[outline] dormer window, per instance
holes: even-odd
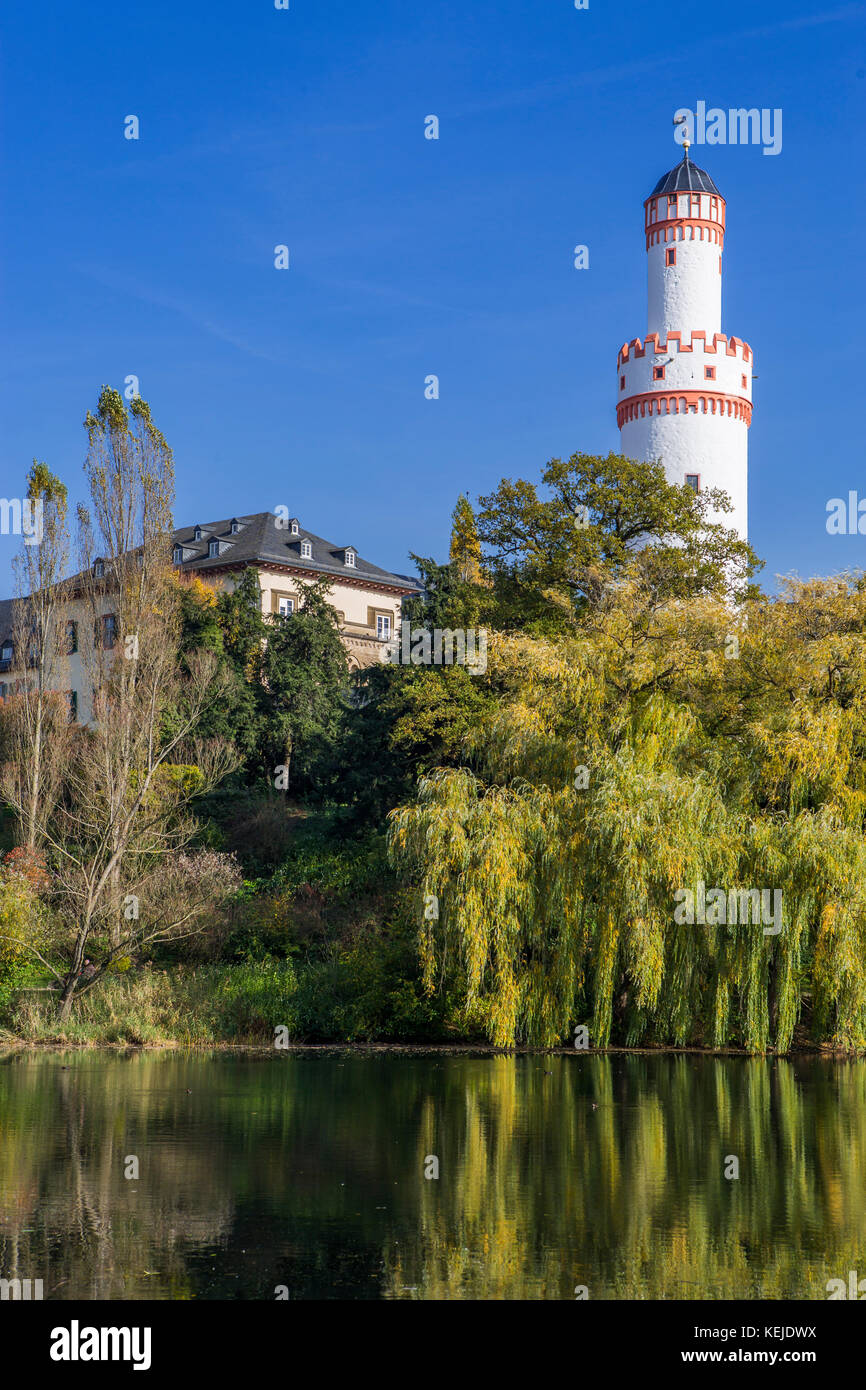
[[[292,518],[289,523],[290,527],[290,534],[295,536],[299,534],[299,522],[297,518]]]
[[[301,557],[309,559],[312,558],[312,548],[311,543],[307,540],[303,540],[301,543]]]
[[[100,559],[94,562],[93,571],[94,577],[100,578],[104,577],[105,569],[104,561]]]
[[[354,550],[348,549],[344,553],[344,562],[347,567],[355,567],[355,560],[356,558]]]
[[[241,529],[240,523],[236,519],[232,519],[230,527],[230,533],[234,535],[235,534],[239,534]]]
[[[202,538],[202,530],[201,526],[197,525],[194,530],[194,540],[199,542]]]
[[[218,540],[209,540],[208,551],[209,557],[217,557],[219,554],[219,546],[220,544]]]
[[[175,545],[173,549],[173,562],[176,566],[183,562],[183,548],[179,545]]]

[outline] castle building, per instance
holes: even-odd
[[[748,430],[752,412],[753,351],[743,340],[721,333],[722,262],[726,225],[726,203],[710,176],[690,161],[686,141],[683,160],[660,179],[643,205],[648,269],[648,303],[646,336],[623,344],[617,359],[617,416],[623,456],[642,461],[661,459],[668,481],[698,490],[723,488],[732,502],[734,511],[710,516],[747,539]]]
[[[258,571],[262,615],[290,617],[303,605],[303,585],[325,578],[329,583],[328,601],[335,610],[350,671],[364,669],[386,659],[388,645],[400,626],[402,599],[423,593],[419,579],[387,571],[362,558],[354,546],[333,544],[302,526],[297,518],[283,518],[264,512],[187,526],[173,532],[171,560],[180,577],[196,576],[214,589],[231,591],[250,567]],[[86,609],[73,598],[69,609],[67,627],[72,635],[62,673],[57,674],[57,689],[68,689],[73,716],[81,723],[88,723],[92,714],[92,694],[76,636]],[[0,700],[19,693],[28,668],[26,654],[15,650],[15,601],[0,599]],[[98,642],[105,649],[121,648],[115,615],[110,561],[97,557],[93,567],[94,578],[104,585]]]
[[[185,527],[174,532],[172,559],[181,575],[196,575],[218,589],[232,589],[246,568],[255,567],[259,574],[263,614],[292,615],[298,608],[302,598],[298,584],[325,578],[330,584],[328,602],[335,608],[350,670],[362,669],[382,660],[385,646],[399,628],[402,599],[422,593],[419,579],[389,572],[362,558],[353,545],[335,545],[303,527],[298,518],[278,518],[266,512]]]

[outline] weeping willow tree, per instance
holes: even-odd
[[[637,572],[619,577],[566,639],[498,636],[488,652],[488,679],[501,695],[496,715],[473,733],[463,766],[423,778],[414,801],[391,814],[390,849],[394,865],[417,886],[420,947],[428,990],[458,985],[467,1013],[496,1045],[554,1045],[585,1023],[592,1044],[657,1042],[788,1050],[798,1021],[809,1023],[816,1038],[844,1048],[866,1046],[866,876],[864,754],[866,747],[866,591],[846,578],[789,584],[778,598],[754,597],[735,608],[707,595],[662,603]]]

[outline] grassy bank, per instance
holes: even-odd
[[[51,994],[24,994],[0,1037],[42,1042],[158,1044],[162,1043],[203,1044],[223,1042],[262,1042],[273,1037],[274,1025],[288,1022],[291,997],[297,992],[297,979],[290,961],[227,966],[222,964],[136,971],[126,976],[110,979],[80,999],[71,1018],[61,1025],[57,1019],[56,1001]]]
[[[61,1025],[53,993],[23,993],[0,1027],[0,1041],[63,1042],[82,1044],[273,1044],[276,1027],[285,1026],[292,1042],[392,1041],[401,1042],[463,1040],[458,1030],[447,1027],[438,1004],[422,998],[407,980],[381,975],[382,959],[361,948],[330,959],[297,966],[290,959],[231,964],[221,963],[138,970],[106,980],[79,1000],[71,1018]]]

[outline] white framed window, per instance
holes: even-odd
[[[686,474],[685,479],[686,485],[692,489],[697,494],[700,490],[700,476],[697,474]]]
[[[294,612],[294,598],[282,596],[278,600],[278,611],[281,616],[291,616]]]
[[[232,519],[230,528],[231,534],[239,534],[241,529],[240,523],[236,519]]]
[[[290,534],[295,535],[299,535],[299,524],[297,518],[292,518],[290,521]]]
[[[310,542],[304,539],[301,543],[301,558],[312,558],[312,547]]]
[[[194,538],[197,542],[202,539],[202,529],[200,525],[196,525],[194,532]]]
[[[219,555],[219,540],[212,540],[209,542],[208,551],[209,557],[215,557]]]
[[[183,560],[183,550],[180,545],[176,545],[173,550],[173,563],[177,565],[181,564]]]
[[[93,570],[94,576],[99,578],[104,577],[105,569],[104,561],[98,559],[94,564]]]
[[[391,626],[392,620],[390,615],[384,614],[377,614],[377,638],[380,640],[386,640],[390,638],[391,634]]]
[[[355,552],[352,550],[346,550],[344,560],[346,567],[355,567]]]

